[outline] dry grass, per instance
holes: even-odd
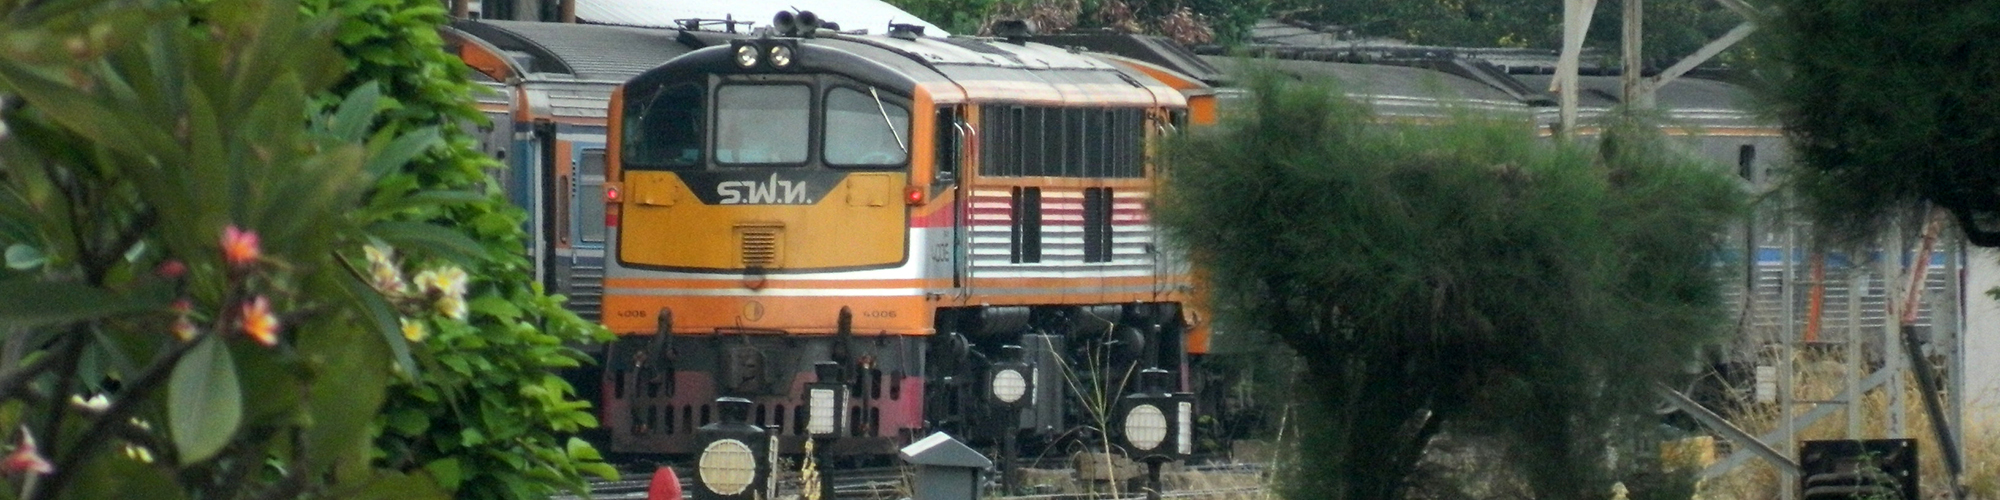
[[[1922,492],[1929,498],[1948,498],[1949,480],[1937,442],[1913,379],[1906,378],[1900,386],[1894,382],[1863,396],[1860,439],[1888,437],[1889,398],[1887,388],[1898,388],[1904,392],[1905,411],[1902,420],[1908,437],[1918,440]],[[1965,481],[1973,499],[2000,500],[2000,422],[1997,415],[1966,414],[1962,433],[1967,466]],[[1780,498],[1780,478],[1775,468],[1760,459],[1754,459],[1721,476],[1704,482],[1697,497],[1706,500],[1764,500]],[[1813,357],[1802,356],[1795,365],[1795,401],[1844,400],[1844,365],[1838,355]],[[1730,418],[1735,424],[1754,434],[1761,434],[1775,430],[1782,423],[1780,409],[1775,405],[1753,405],[1734,413]],[[1796,428],[1797,440],[1847,439],[1848,435],[1847,411],[1841,410],[1812,424]],[[1804,403],[1795,407],[1794,415],[1801,415],[1812,408]],[[1771,443],[1775,448],[1785,449],[1784,443]]]

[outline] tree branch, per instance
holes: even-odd
[[[120,391],[122,397],[115,400],[107,410],[92,421],[77,445],[61,458],[52,474],[34,496],[34,500],[52,500],[76,476],[76,472],[89,456],[93,455],[105,440],[92,438],[104,435],[114,426],[127,421],[137,410],[167,379],[173,368],[192,348],[214,333],[210,332],[191,341],[180,343],[165,356],[156,359],[136,378]]]

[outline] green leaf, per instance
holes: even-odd
[[[367,229],[368,233],[396,248],[422,251],[469,267],[481,258],[483,250],[476,241],[457,231],[439,225],[417,222],[388,221],[371,224]]]
[[[0,331],[28,328],[86,320],[166,307],[167,301],[151,293],[136,293],[120,295],[107,290],[73,282],[49,282],[31,278],[0,281]],[[153,291],[149,286],[145,291]]]
[[[452,496],[441,487],[440,481],[418,474],[410,475],[386,473],[351,495],[342,495],[341,497],[356,500],[448,500]]]
[[[359,215],[364,219],[380,218],[403,210],[473,204],[487,201],[488,197],[484,194],[467,191],[424,191],[381,202],[374,206],[369,207]]]
[[[576,469],[583,473],[596,476],[609,481],[616,481],[620,479],[620,475],[616,468],[609,464],[601,462],[587,463],[577,464]]]
[[[429,417],[419,410],[408,408],[403,408],[393,411],[388,415],[387,424],[388,428],[400,434],[408,436],[419,436],[428,429],[430,422]]]
[[[390,142],[372,156],[366,165],[365,170],[371,178],[379,178],[396,170],[430,149],[442,143],[438,128],[428,127],[401,136]]]
[[[424,468],[440,486],[448,490],[456,490],[465,477],[462,465],[457,458],[448,458],[425,463]]]
[[[566,450],[570,457],[577,460],[588,461],[602,461],[602,457],[598,450],[594,448],[591,444],[577,437],[570,437],[566,444]]]
[[[364,140],[369,127],[372,123],[376,106],[381,96],[380,88],[377,82],[370,81],[356,88],[343,99],[337,111],[328,118],[328,132],[337,139],[346,142],[358,142]]]
[[[374,330],[378,332],[405,374],[415,377],[421,374],[420,368],[412,358],[408,341],[402,334],[397,314],[383,296],[357,277],[349,276],[339,280],[345,290],[355,302],[362,306],[363,311],[374,326]]]
[[[11,269],[20,270],[31,270],[39,267],[47,263],[47,258],[39,249],[23,244],[14,244],[7,248],[5,254],[6,266]]]
[[[233,437],[242,419],[241,393],[233,358],[216,337],[203,337],[176,366],[170,376],[168,402],[169,427],[183,463],[193,463],[208,459],[221,450]]]
[[[505,321],[512,321],[520,318],[522,311],[510,301],[503,297],[495,295],[485,295],[472,300],[469,304],[470,311],[490,316]]]

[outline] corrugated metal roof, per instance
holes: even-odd
[[[890,23],[922,25],[928,36],[947,36],[942,29],[903,10],[880,0],[733,0],[724,2],[712,0],[576,0],[577,19],[593,23],[628,26],[657,27],[679,27],[674,21],[682,19],[731,19],[754,22],[756,26],[768,26],[773,15],[782,10],[800,9],[816,13],[825,21],[838,23],[842,30],[865,29],[874,34],[884,34]]]
[[[661,64],[675,56],[688,52],[690,48],[677,41],[678,31],[629,27],[514,21],[483,20],[458,22],[453,26],[481,38],[503,50],[527,52],[538,57],[551,57],[549,61],[534,61],[528,72],[572,73],[577,79],[622,81]]]

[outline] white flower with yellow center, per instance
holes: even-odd
[[[406,318],[401,318],[401,330],[404,337],[411,342],[420,342],[427,337],[428,333],[426,327],[421,321],[417,321]]]
[[[386,294],[397,294],[404,293],[407,289],[407,285],[393,260],[393,249],[382,245],[371,244],[364,247],[364,253],[370,268],[371,284],[379,291]]]

